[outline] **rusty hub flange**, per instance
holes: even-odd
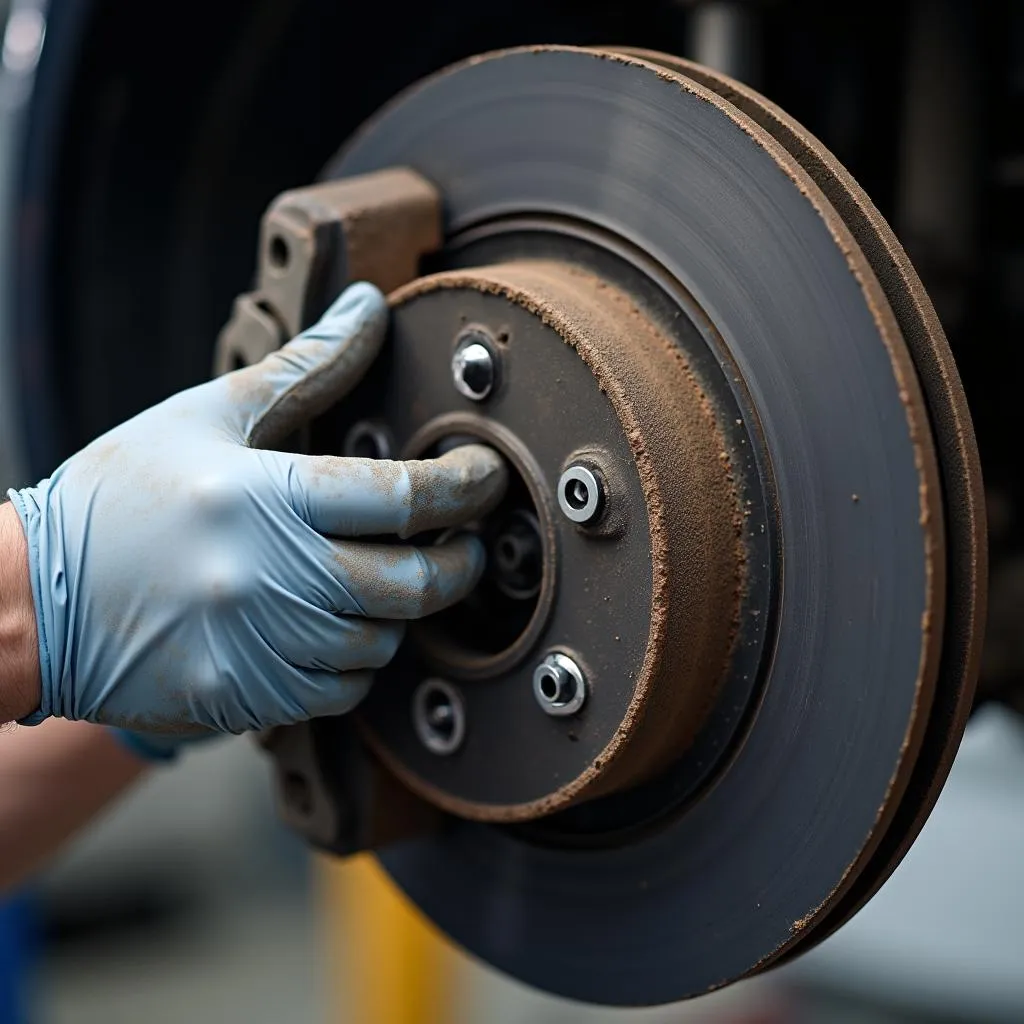
[[[745,586],[744,518],[717,410],[674,339],[664,335],[627,294],[584,268],[550,261],[521,261],[424,277],[393,294],[393,331],[376,407],[402,447],[421,453],[425,441],[452,435],[480,436],[508,452],[525,475],[545,534],[549,534],[542,594],[526,644],[511,645],[514,657],[481,658],[464,632],[449,644],[437,644],[437,623],[424,624],[420,646],[428,665],[418,669],[413,651],[384,674],[361,714],[378,753],[413,789],[459,816],[500,822],[531,819],[596,795],[622,789],[661,772],[688,750],[709,715],[730,664]],[[465,744],[456,757],[436,757],[419,742],[408,712],[415,687],[426,673],[461,678],[467,723]],[[457,393],[448,379],[452,345],[467,324],[486,325],[501,338],[501,386],[479,406]],[[590,695],[579,715],[547,718],[535,704],[530,681],[536,662],[549,650],[570,651],[585,667]],[[603,520],[593,528],[580,528],[555,511],[552,492],[563,468],[582,457],[600,465],[610,494]]]

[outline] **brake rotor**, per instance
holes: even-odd
[[[505,449],[535,507],[546,564],[559,566],[561,593],[540,591],[518,655],[482,671],[480,655],[453,657],[429,625],[414,656],[463,678],[471,740],[450,759],[417,744],[407,698],[423,677],[419,664],[402,663],[376,687],[361,720],[376,750],[408,785],[457,815],[444,833],[381,852],[383,865],[431,918],[465,948],[525,982],[572,998],[617,1005],[657,1004],[696,995],[761,968],[828,931],[879,886],[924,818],[961,732],[975,677],[984,587],[980,479],[969,423],[945,341],[917,280],[884,223],[821,145],[750,91],[669,58],[552,47],[495,54],[449,69],[400,96],[358,134],[329,170],[332,177],[408,165],[444,194],[446,246],[431,275],[394,295],[395,324],[381,405],[399,448],[412,455],[468,433]],[[576,649],[595,682],[578,726],[523,731],[509,679],[522,656],[553,642]],[[576,550],[576,534],[555,516],[545,484],[598,432],[627,526]],[[508,404],[466,411],[432,374],[449,364],[445,346],[475,325],[507,337]],[[563,374],[581,415],[553,414]],[[657,588],[676,607],[668,636],[684,652],[673,663]],[[620,633],[598,610],[624,587],[612,603],[629,617]],[[578,566],[600,549],[603,568],[589,574]],[[700,670],[686,659],[688,643],[703,650]]]

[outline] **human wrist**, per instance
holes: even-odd
[[[39,707],[41,699],[41,683],[36,620],[29,571],[27,542],[19,517],[11,504],[5,502],[0,508],[0,721],[5,722],[25,718]]]

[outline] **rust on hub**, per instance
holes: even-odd
[[[662,333],[626,293],[585,269],[553,261],[523,260],[471,270],[446,272],[414,281],[391,296],[395,322],[392,379],[423,378],[412,366],[439,333],[442,311],[464,309],[463,317],[485,314],[493,328],[506,324],[505,377],[486,418],[500,428],[530,431],[531,409],[548,424],[545,435],[521,439],[545,465],[517,467],[527,476],[546,530],[557,534],[545,557],[543,590],[555,607],[496,674],[465,686],[468,732],[462,761],[425,758],[410,741],[401,696],[383,678],[363,717],[376,753],[413,789],[452,813],[481,820],[518,821],[536,818],[581,800],[629,787],[663,770],[691,745],[711,710],[732,652],[745,576],[742,513],[716,411],[678,346]],[[572,648],[585,665],[592,693],[578,723],[538,717],[528,681],[538,658],[526,655],[549,646]],[[610,468],[608,521],[592,533],[551,512],[560,471],[580,454],[578,440],[592,439],[595,457]],[[399,434],[418,426],[413,455],[444,433],[475,433],[474,414],[452,413],[460,398],[452,390],[450,405],[433,406],[422,393],[434,391],[425,379],[420,397],[394,404],[416,408],[395,426]],[[610,601],[618,602],[622,619],[609,618],[608,656],[594,647],[599,628],[566,635],[570,605],[575,623],[594,623]],[[539,766],[530,784],[513,785],[506,776],[528,774],[523,759],[550,763],[546,786]],[[465,668],[452,657],[441,667],[451,672]],[[614,656],[634,638],[633,656]],[[637,592],[628,598],[610,593],[623,586]],[[473,742],[482,747],[479,762],[474,761]]]

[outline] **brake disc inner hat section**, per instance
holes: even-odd
[[[768,575],[774,598],[763,608],[740,606],[730,665],[742,647],[745,624],[758,611],[773,624],[760,635],[760,676],[741,702],[748,714],[703,786],[640,829],[589,831],[584,811],[618,800],[637,801],[674,772],[664,756],[608,784],[613,792],[521,826],[457,819],[439,835],[398,845],[380,854],[387,869],[428,915],[467,949],[525,982],[572,998],[617,1005],[656,1004],[695,995],[759,969],[811,937],[858,882],[893,822],[930,722],[943,650],[946,607],[964,596],[946,588],[946,517],[929,411],[910,353],[879,280],[844,221],[797,160],[739,108],[676,71],[634,57],[557,47],[499,53],[455,67],[407,91],[364,127],[330,170],[337,177],[406,165],[427,178],[444,195],[447,245],[437,269],[460,278],[463,296],[495,297],[534,317],[523,297],[543,282],[516,277],[508,264],[572,250],[558,235],[614,253],[679,302],[679,317],[694,324],[732,393],[773,517],[760,525],[778,541],[782,572]],[[443,288],[420,283],[395,297],[399,329],[404,309],[439,298]],[[729,671],[709,712],[694,716],[683,738],[713,732]],[[386,746],[425,793],[425,769],[404,759],[397,741]],[[727,435],[721,404],[699,436]],[[746,534],[745,588],[757,582]],[[504,686],[504,681],[467,678],[461,689]],[[568,562],[561,539],[552,542],[558,574]],[[576,258],[577,270],[555,273],[563,290],[587,261]],[[380,739],[386,734],[370,705],[366,725]],[[594,374],[562,341],[561,351],[592,379]],[[452,794],[456,781],[436,777],[427,783]],[[493,794],[469,793],[467,803],[493,803]],[[743,513],[748,483],[732,484]],[[469,749],[468,742],[451,756],[452,772]],[[672,336],[656,317],[653,333]],[[631,514],[629,526],[651,528]]]
[[[419,738],[407,709],[423,676],[405,657],[383,674],[361,713],[375,750],[409,787],[463,818],[519,822],[653,777],[689,751],[720,694],[737,636],[745,579],[744,520],[727,447],[710,399],[672,338],[662,333],[625,293],[588,269],[563,262],[522,259],[469,270],[454,270],[419,279],[392,296],[393,326],[384,383],[373,391],[404,455],[418,456],[450,438],[479,438],[503,450],[526,484],[530,506],[508,509],[537,517],[544,550],[540,598],[522,634],[496,650],[481,643],[489,623],[472,624],[473,608],[458,608],[423,624],[416,636],[430,672],[460,681],[468,726],[458,757],[437,758]],[[532,688],[536,666],[548,652],[570,652],[582,667],[587,695],[577,715],[545,715]],[[501,382],[477,412],[451,383],[452,346],[467,335],[492,339]],[[592,466],[591,485],[603,480],[603,510],[584,528],[558,510],[554,492],[569,465]],[[478,596],[480,619],[503,613],[500,606],[488,612],[486,592]]]

